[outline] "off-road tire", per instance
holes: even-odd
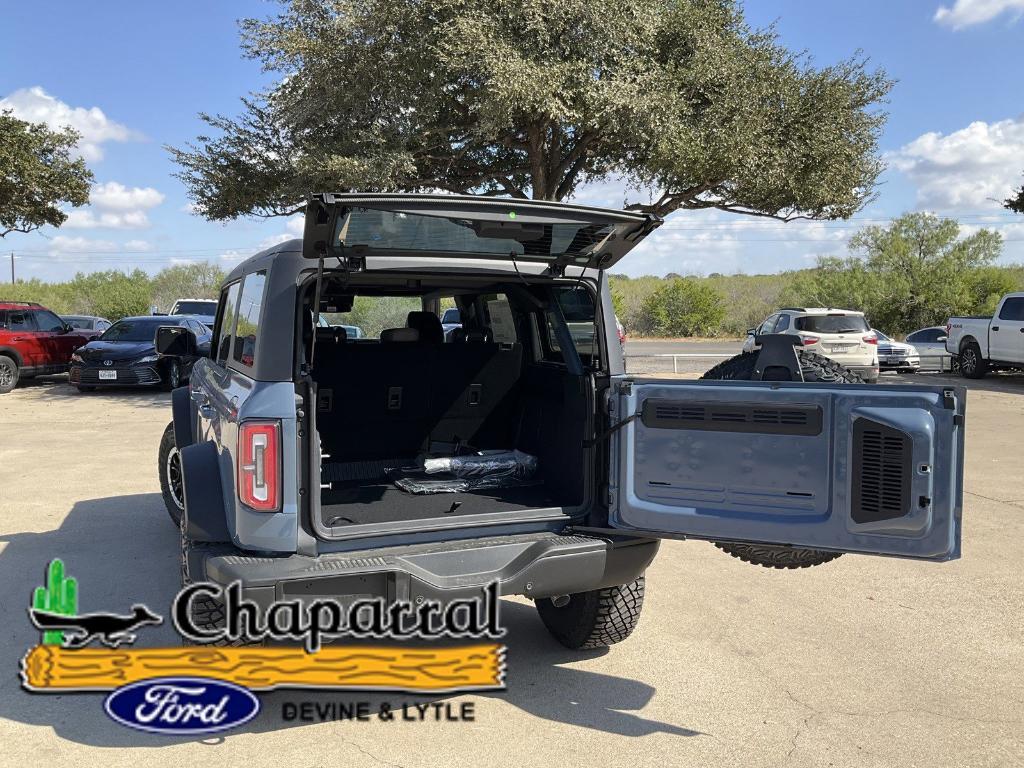
[[[787,546],[778,546],[729,542],[714,542],[715,546],[734,557],[746,562],[768,568],[787,569],[805,568],[826,563],[840,557],[842,553]],[[797,353],[804,379],[808,382],[853,383],[864,383],[863,378],[859,374],[824,356],[798,348]],[[703,375],[701,379],[738,380],[752,380],[758,352],[744,352],[717,365]]]
[[[17,386],[20,376],[20,370],[16,361],[10,357],[5,355],[0,355],[0,394],[5,394],[11,391]]]
[[[981,379],[987,374],[989,367],[988,361],[984,359],[981,353],[980,346],[974,341],[969,341],[961,346],[960,353],[958,357],[960,373],[961,376],[971,379]]]
[[[179,361],[175,359],[170,359],[166,364],[161,379],[161,385],[164,391],[172,391],[180,385],[182,380],[181,371],[181,365]]]
[[[218,630],[224,627],[226,619],[224,606],[215,599],[208,597],[196,597],[191,600],[190,606],[191,620],[198,628],[210,631]],[[194,582],[189,574],[188,561],[189,555],[193,550],[217,548],[217,544],[194,541],[187,537],[183,521],[180,527],[181,535],[181,583],[183,588]],[[262,641],[253,641],[242,638],[235,640],[220,639],[208,642],[198,642],[182,636],[183,645],[207,645],[217,647],[242,647],[263,645]]]
[[[168,513],[175,527],[180,527],[184,508],[183,484],[182,480],[180,454],[176,447],[173,422],[166,427],[161,440],[158,453],[158,469],[162,498]]]
[[[570,595],[568,603],[558,608],[551,599],[537,599],[536,606],[541,619],[548,631],[562,644],[571,649],[591,649],[605,647],[625,640],[633,631],[638,623],[642,608],[645,588],[645,576],[641,576],[627,584]]]

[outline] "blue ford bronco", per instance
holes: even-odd
[[[607,272],[662,221],[653,215],[546,202],[442,194],[315,194],[306,205],[304,236],[262,251],[232,270],[221,290],[210,357],[196,363],[189,385],[173,391],[173,419],[160,446],[160,478],[168,511],[181,529],[183,580],[241,584],[245,597],[264,607],[280,599],[448,601],[477,594],[496,581],[502,594],[532,597],[547,629],[568,648],[595,648],[625,639],[639,621],[645,575],[662,539],[704,539],[743,561],[781,569],[818,565],[848,552],[942,561],[960,557],[965,392],[948,386],[867,385],[854,373],[779,336],[759,336],[757,348],[714,367],[700,380],[650,378],[627,374],[613,312]],[[210,599],[192,603],[194,625],[217,627],[223,607]],[[445,334],[439,317],[450,306],[459,309],[460,326]],[[188,344],[187,331],[161,344]],[[366,331],[350,339],[346,326]]]

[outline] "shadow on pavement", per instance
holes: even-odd
[[[946,385],[963,386],[969,391],[981,391],[1024,395],[1024,374],[1015,372],[1008,372],[992,373],[981,379],[968,379],[955,374],[931,372],[924,372],[917,374],[885,373],[880,378],[878,383],[896,383],[929,386],[942,386]]]
[[[79,579],[79,612],[100,611],[127,612],[131,604],[140,601],[165,617],[164,625],[143,629],[138,646],[176,646],[180,642],[166,615],[179,584],[179,540],[158,494],[142,494],[77,502],[57,530],[0,535],[0,582],[3,586],[0,605],[0,661],[7,669],[0,674],[0,718],[53,728],[59,737],[90,746],[115,747],[158,747],[203,739],[159,736],[132,730],[111,721],[102,710],[103,694],[30,694],[22,689],[16,671],[23,654],[40,639],[30,622],[27,613],[33,589],[43,583],[45,566],[53,557],[63,558],[68,574]],[[547,635],[532,605],[502,601],[502,621],[507,630],[508,662],[507,691],[471,694],[474,699],[489,697],[499,698],[539,718],[624,736],[640,736],[659,732],[692,737],[700,732],[634,715],[650,701],[656,689],[640,681],[564,666],[573,662],[603,655],[606,651],[572,652],[563,648]],[[255,721],[231,733],[265,732],[307,725],[300,721],[284,721],[281,709],[285,702],[367,701],[374,713],[384,701],[400,708],[403,703],[444,702],[448,696],[390,695],[341,691],[318,694],[297,690],[262,693],[263,711]]]
[[[105,387],[86,392],[79,392],[77,388],[70,384],[66,375],[48,377],[37,377],[21,381],[11,395],[17,397],[32,398],[40,400],[58,400],[81,401],[86,398],[114,398],[137,405],[167,407],[170,402],[170,394],[157,387]]]

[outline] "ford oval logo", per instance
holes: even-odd
[[[131,728],[150,732],[180,735],[212,733],[229,729],[250,721],[259,713],[260,701],[249,689],[224,681],[202,677],[168,677],[148,679],[120,687],[108,696],[104,705],[105,710],[112,719]]]

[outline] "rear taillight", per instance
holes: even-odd
[[[862,338],[862,342],[869,344],[878,345],[878,338],[873,335],[867,335]]]
[[[807,336],[802,336],[801,338],[804,346],[807,346],[815,344],[819,342],[819,337]]]
[[[280,421],[245,421],[239,427],[237,458],[238,493],[240,501],[245,505],[257,511],[279,511],[281,503],[281,482]]]

